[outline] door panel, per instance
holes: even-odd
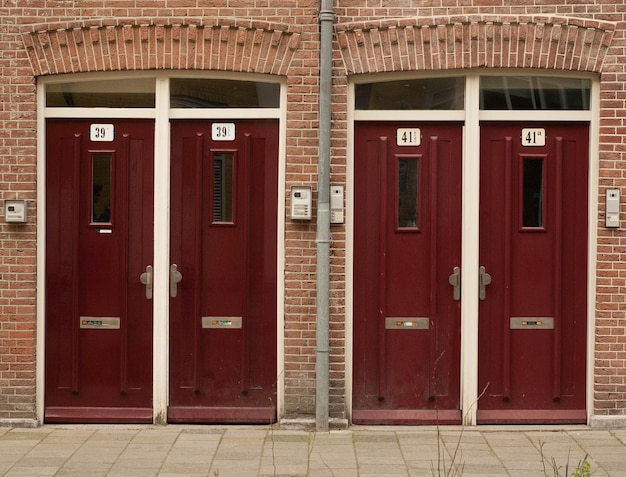
[[[45,421],[50,422],[152,422],[152,309],[139,276],[151,262],[153,251],[153,124],[146,122],[116,121],[115,138],[112,142],[91,142],[88,121],[49,121],[47,122],[46,153],[46,386]]]
[[[461,205],[460,201],[462,126],[446,124],[420,124],[421,145],[397,146],[396,135],[398,127],[408,126],[411,133],[417,132],[413,124],[357,123],[355,133],[355,239],[354,262],[354,362],[353,423],[456,423],[460,421],[459,390],[460,307],[449,277],[460,264]]]
[[[479,422],[586,422],[585,399],[587,287],[587,227],[588,125],[573,124],[545,126],[546,145],[537,147],[523,147],[520,138],[523,124],[482,124],[481,131],[480,263],[491,277],[479,309],[479,400],[478,417]]]
[[[254,120],[236,122],[236,138],[232,141],[213,141],[211,131],[211,122],[172,122],[171,209],[171,262],[183,276],[170,303],[170,405],[167,418],[172,422],[274,422],[276,415],[276,316],[278,132],[277,121]]]

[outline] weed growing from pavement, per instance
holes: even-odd
[[[545,441],[539,441],[539,447],[543,471],[545,477],[591,477],[592,474],[590,462],[588,460],[588,455],[585,455],[583,459],[579,461],[577,465],[570,475],[570,469],[569,454],[563,475],[561,472],[563,467],[558,465],[554,457],[547,458],[544,452]]]
[[[446,449],[442,438],[438,415],[437,398],[437,391],[438,387],[437,372],[438,364],[445,352],[444,350],[436,359],[433,366],[433,374],[432,378],[435,391],[435,408],[437,425],[436,426],[437,431],[436,435],[437,439],[437,469],[431,461],[431,477],[458,477],[462,476],[465,464],[458,461],[460,454],[460,448],[465,426],[462,427],[453,452],[449,462],[446,458]],[[486,392],[486,387],[476,401]]]
[[[442,441],[440,433],[439,426],[437,426],[437,469],[435,469],[433,464],[431,461],[431,477],[458,477],[462,476],[464,468],[464,463],[456,461],[458,457],[464,428],[462,428],[453,453],[449,462],[446,462],[445,454],[446,454],[445,446],[441,445]]]

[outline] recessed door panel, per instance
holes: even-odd
[[[357,123],[355,131],[355,239],[354,262],[354,360],[353,423],[459,423],[460,272],[461,204],[460,196],[462,128],[458,125]]]
[[[170,404],[167,418],[172,422],[274,422],[276,414],[276,317],[278,130],[276,121],[237,121],[227,126],[230,136],[225,140],[212,134],[212,122],[176,122],[172,123],[171,210],[171,262],[180,276],[170,299]]]
[[[480,264],[488,278],[482,288],[479,315],[479,394],[478,421],[485,422],[586,422],[585,399],[587,284],[587,236],[588,126],[584,124],[550,125],[482,124],[481,134]],[[529,133],[540,134],[541,146],[527,140]]]
[[[49,121],[47,122],[46,151],[46,362],[45,421],[50,422],[152,422],[152,308],[140,278],[152,261],[153,213],[153,155],[154,125],[148,122],[117,121],[110,126],[113,132],[107,141],[97,141],[88,121]]]

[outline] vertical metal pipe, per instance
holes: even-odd
[[[318,182],[317,231],[316,239],[317,253],[316,338],[316,430],[326,432],[329,428],[329,318],[330,246],[330,157],[331,111],[332,63],[332,39],[334,18],[333,0],[320,0],[320,82]]]

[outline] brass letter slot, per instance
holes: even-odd
[[[419,317],[421,318],[407,317],[387,317],[385,320],[385,328],[388,329],[418,330],[425,330],[429,329],[429,318]]]
[[[84,316],[80,318],[80,329],[120,329],[120,317],[94,317]]]
[[[554,317],[510,317],[510,329],[515,329],[519,330],[524,329],[554,329]]]
[[[216,317],[206,316],[202,318],[202,328],[209,329],[207,328],[216,329],[224,329],[228,328],[233,329],[242,329],[242,317]]]

